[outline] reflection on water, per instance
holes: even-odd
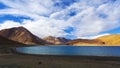
[[[79,55],[94,56],[120,56],[120,47],[116,46],[112,47],[114,46],[108,47],[102,46],[104,47],[100,46],[32,46],[30,47],[22,47],[16,48],[16,51],[21,53],[30,54],[45,55]]]

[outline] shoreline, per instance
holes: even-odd
[[[15,49],[11,48],[12,53],[18,55],[22,55],[35,56],[48,57],[66,57],[77,58],[90,59],[94,60],[107,61],[120,61],[120,56],[97,56],[83,55],[49,55],[45,54],[47,55],[43,54],[29,54],[17,52]]]
[[[66,57],[73,58],[77,58],[86,59],[93,60],[106,61],[119,61],[120,63],[120,57],[110,56],[87,56],[81,55],[77,56],[73,55],[40,55],[30,54],[18,53],[15,55],[24,55],[31,56],[35,56],[40,57],[38,56],[43,57],[59,57],[57,58],[63,57],[68,58]]]
[[[84,55],[77,56],[73,55],[75,56],[57,55],[41,55],[27,54],[16,52],[14,49],[10,48],[10,51],[13,53],[4,53],[0,55],[0,68],[6,68],[4,67],[11,68],[120,68],[120,57],[108,56],[82,56]]]
[[[0,56],[0,68],[2,65],[7,66],[9,67],[7,68],[119,68],[120,66],[120,57],[97,57],[93,56],[95,57],[91,56],[56,56],[46,55],[48,56],[44,55],[34,55],[18,54],[12,54],[10,55],[6,55]],[[14,67],[15,65],[17,67]],[[12,65],[13,67],[11,67]]]

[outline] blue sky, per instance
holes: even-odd
[[[9,20],[21,23],[23,22],[23,19],[28,20],[26,19],[33,20],[31,18],[22,16],[16,16],[5,14],[7,15],[1,15],[0,18],[0,23],[2,23],[7,20]]]
[[[120,32],[120,0],[43,0],[25,0],[14,0],[14,3],[13,0],[0,0],[0,30],[7,28],[17,27],[19,26],[23,26],[33,33],[34,34],[40,37],[42,37],[49,36],[49,35],[58,37],[75,38],[80,38],[85,37],[83,38],[88,38],[92,36],[98,36],[102,34],[104,35],[107,34],[119,34]]]

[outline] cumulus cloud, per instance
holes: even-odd
[[[78,38],[83,37],[94,36],[106,31],[114,29],[120,27],[120,6],[120,1],[118,0],[70,0],[68,3],[67,0],[60,1],[62,0],[0,0],[0,2],[4,4],[10,8],[8,8],[0,9],[0,15],[11,14],[9,15],[20,16],[24,16],[32,18],[34,20],[25,20],[20,24],[17,22],[10,21],[6,21],[2,23],[0,29],[6,28],[8,27],[21,26],[21,25],[27,28],[29,30],[34,34],[40,37],[42,37],[50,35],[58,37],[60,36],[65,37],[69,35],[69,36],[73,36]],[[68,32],[66,31],[67,29],[72,32]],[[69,27],[73,30],[68,29]],[[10,23],[12,24],[7,24]]]
[[[2,29],[15,27],[21,26],[21,24],[17,22],[11,21],[6,21],[2,24],[0,24],[0,31]]]
[[[68,34],[63,31],[67,25],[67,23],[66,25],[64,20],[62,21],[63,20],[58,20],[46,18],[42,18],[39,20],[34,21],[34,25],[33,22],[33,21],[28,20],[27,22],[26,19],[23,23],[25,24],[23,26],[25,27],[33,33],[38,36],[41,37],[49,36],[49,35],[58,37],[61,36],[66,36],[64,35]]]

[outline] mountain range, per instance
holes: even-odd
[[[15,28],[5,29],[1,30],[0,32],[0,36],[1,36],[10,40],[18,42],[23,44],[30,45],[49,45],[58,44],[56,45],[64,44],[70,40],[65,38],[60,37],[46,36],[48,37],[40,38],[38,37],[33,34],[25,28],[23,27],[13,27]]]
[[[48,37],[44,37],[43,40],[47,42],[49,43],[47,44],[54,44],[52,45],[56,44],[54,45],[66,44],[66,42],[70,41],[70,39],[67,39],[63,37],[59,37],[47,36]]]
[[[104,36],[99,37],[95,39],[72,39],[74,40],[67,39],[63,37],[57,37],[49,36],[42,38],[40,38],[36,36],[26,29],[27,28],[21,27],[13,27],[15,28],[4,29],[0,31],[0,44],[9,44],[11,45],[16,44],[14,45],[19,44],[24,45],[22,44],[29,45],[70,45],[83,46],[87,46],[85,45],[90,46],[96,45],[94,46],[98,45],[97,46],[99,45],[102,46],[106,45],[104,46],[108,45],[110,46],[110,45],[114,46],[112,45],[120,45],[120,34],[115,34]]]
[[[66,43],[66,45],[78,45],[76,46],[82,45],[80,46],[90,45],[95,46],[93,45],[97,46],[95,45],[101,45],[105,44],[103,41],[94,39],[75,39],[73,40],[72,40]]]

